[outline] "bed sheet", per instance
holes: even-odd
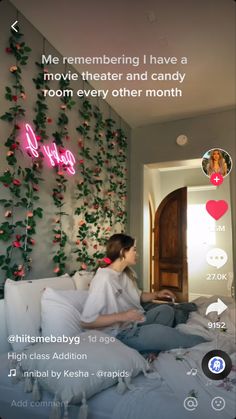
[[[32,393],[25,393],[23,380],[14,385],[8,376],[9,370],[7,354],[0,354],[0,419],[48,419],[49,417],[53,400],[53,396],[44,390],[42,393],[42,400],[39,402],[32,402]],[[113,410],[116,405],[122,401],[123,395],[118,394],[115,385],[97,394],[88,400],[88,419],[111,419]],[[134,378],[132,381],[135,386],[146,386],[147,379],[142,373],[139,376]],[[78,419],[79,406],[75,406],[69,405],[69,419]],[[13,400],[17,403],[24,402],[22,407],[18,406],[11,406]]]
[[[155,362],[155,366],[161,377],[161,383],[153,382],[149,382],[145,387],[141,385],[131,392],[125,394],[122,401],[115,408],[111,419],[149,419],[189,419],[190,417],[194,419],[234,419],[236,416],[235,406],[236,394],[236,378],[235,374],[236,368],[236,353],[231,355],[234,367],[229,376],[223,382],[219,382],[207,379],[201,371],[200,364],[204,353],[197,347],[184,352],[177,351],[161,353]],[[220,397],[224,399],[225,403],[225,407],[222,411],[217,411],[212,408],[212,400],[216,397]],[[195,410],[189,411],[184,407],[184,400],[190,397],[196,398],[198,404]],[[198,370],[197,375],[186,375],[193,368]]]
[[[188,322],[177,326],[180,331],[191,334],[195,333],[205,337],[208,341],[192,348],[184,349],[179,348],[174,350],[160,353],[154,363],[154,367],[159,373],[161,377],[161,384],[154,382],[124,395],[122,402],[115,406],[112,419],[143,419],[168,419],[172,418],[179,419],[206,419],[236,419],[236,359],[235,336],[235,301],[228,297],[220,297],[228,307],[219,317],[215,312],[206,317],[206,310],[209,304],[217,301],[217,295],[209,298],[201,297],[195,301],[199,311],[191,313]],[[201,363],[205,353],[215,349],[220,349],[228,353],[231,357],[233,367],[228,377],[219,381],[209,380],[204,374],[201,367]],[[184,408],[184,400],[189,397],[196,397],[198,405],[195,410],[189,411]],[[225,322],[228,330],[217,330],[209,329],[208,321],[214,322],[219,321]],[[225,402],[224,409],[217,411],[212,408],[212,400],[216,397],[221,397]],[[195,375],[186,374],[191,370],[197,372]]]

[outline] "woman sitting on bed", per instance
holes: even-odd
[[[81,326],[85,329],[98,329],[102,330],[106,333],[114,336],[125,344],[142,352],[162,351],[180,347],[191,347],[206,341],[201,336],[184,334],[172,327],[174,319],[174,311],[172,307],[164,304],[156,307],[145,313],[143,308],[140,303],[150,301],[154,299],[166,297],[173,298],[174,294],[168,290],[153,293],[141,292],[137,288],[135,275],[130,266],[135,265],[137,257],[135,241],[132,237],[124,234],[115,234],[108,239],[106,251],[108,257],[104,259],[107,263],[107,267],[98,269],[91,283],[88,297],[83,310]]]

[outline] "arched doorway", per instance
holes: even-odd
[[[164,288],[169,288],[177,295],[178,301],[188,301],[188,280],[187,257],[187,188],[183,187],[172,192],[165,197],[157,209],[155,214],[154,231],[154,286],[155,292]]]

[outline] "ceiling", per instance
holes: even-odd
[[[42,0],[38,1],[26,0],[11,0],[18,9],[47,39],[63,56],[100,56],[104,54],[113,57],[122,55],[142,58],[144,54],[156,57],[187,57],[188,64],[145,65],[141,63],[139,67],[124,65],[79,65],[75,66],[78,71],[124,73],[131,72],[142,73],[148,70],[148,76],[152,73],[186,73],[184,82],[173,81],[94,81],[90,83],[97,89],[118,89],[125,87],[129,89],[142,89],[141,97],[113,97],[110,93],[106,100],[131,127],[136,127],[169,120],[180,119],[206,113],[229,109],[235,107],[235,0],[117,0],[68,0],[64,2],[56,0]],[[176,87],[182,90],[182,97],[145,97],[145,89],[169,89]]]

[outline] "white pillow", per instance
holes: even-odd
[[[90,284],[95,274],[95,272],[83,271],[77,271],[72,278],[74,278],[73,279],[76,289],[85,290],[89,289]]]
[[[64,289],[74,289],[75,287],[72,279],[67,274],[59,277],[47,278],[27,281],[29,280],[18,281],[18,282],[8,279],[5,284],[5,300],[6,320],[8,331],[8,335],[24,335],[37,336],[41,334],[41,330],[40,326],[41,320],[41,296],[44,289],[49,286],[53,288]],[[21,350],[30,344],[27,342],[16,342],[11,342],[11,343],[14,350]]]
[[[68,336],[73,336],[81,333],[80,322],[80,314],[83,310],[83,307],[88,295],[88,290],[78,290],[56,291],[50,288],[47,288],[43,293],[41,300],[41,316],[42,336],[49,336],[51,333],[55,336],[59,336],[64,334]]]
[[[135,376],[148,370],[148,363],[137,351],[125,345],[118,340],[99,331],[92,330],[84,333],[79,336],[80,340],[78,344],[53,343],[47,344],[36,344],[26,350],[27,358],[21,361],[23,370],[33,371],[33,378],[36,371],[39,385],[43,388],[54,394],[63,402],[73,403],[80,403],[84,391],[87,399],[99,392],[117,383],[118,377],[131,376]],[[48,376],[40,377],[41,374],[48,371]],[[64,358],[58,359],[52,358],[56,355]],[[62,375],[55,377],[55,372]],[[38,354],[36,359],[35,355],[29,356],[34,353]],[[23,377],[28,376],[24,372]],[[105,343],[106,338],[109,343]]]

